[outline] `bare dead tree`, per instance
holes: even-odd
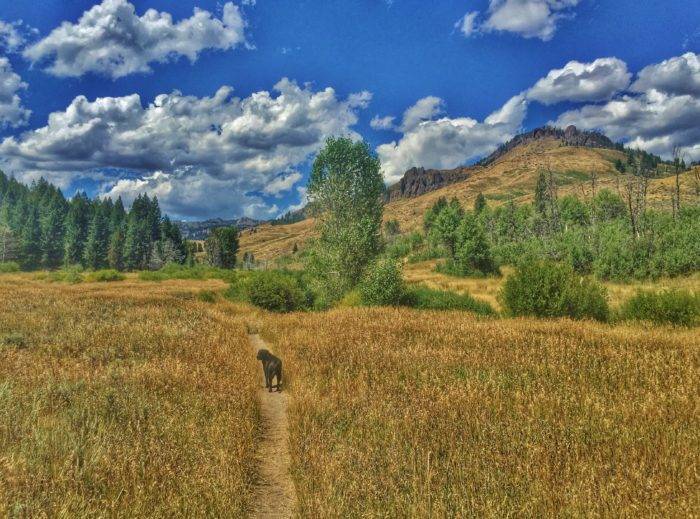
[[[674,220],[680,211],[681,200],[680,179],[680,175],[683,169],[684,155],[682,149],[678,146],[674,146],[673,151],[674,164],[675,182],[675,191],[673,211]]]

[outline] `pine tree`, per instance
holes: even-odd
[[[540,215],[546,217],[550,201],[550,193],[548,180],[544,171],[541,171],[538,178],[535,190],[535,208]]]
[[[32,270],[36,268],[40,265],[41,253],[40,245],[41,231],[39,219],[39,212],[37,207],[26,203],[23,206],[24,219],[21,230],[20,241],[21,261],[23,269]]]
[[[63,261],[64,251],[64,237],[65,203],[62,197],[59,198],[55,196],[52,200],[44,209],[40,220],[41,232],[41,239],[40,243],[41,255],[41,264],[43,268],[51,269],[60,266]]]
[[[84,263],[86,267],[94,269],[100,269],[107,266],[107,262],[109,243],[109,220],[107,212],[110,208],[103,203],[97,201],[94,205],[93,216],[89,226],[84,252]]]
[[[205,249],[207,256],[207,260],[210,265],[215,267],[231,269],[235,267],[238,248],[238,230],[234,227],[214,228],[205,242]]]
[[[481,213],[487,206],[487,204],[485,196],[480,192],[477,196],[474,203],[474,211],[477,215]]]
[[[64,254],[64,264],[69,265],[82,263],[85,243],[87,236],[88,228],[91,218],[91,204],[85,193],[77,193],[71,201],[65,223]]]

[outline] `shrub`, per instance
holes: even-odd
[[[210,290],[201,290],[198,294],[198,299],[203,302],[212,303],[216,301],[217,297],[215,292]]]
[[[19,264],[15,262],[0,262],[0,273],[10,273],[17,272],[21,269],[20,268]]]
[[[138,275],[140,280],[149,281],[162,281],[170,279],[197,279],[201,280],[212,279],[221,279],[228,282],[232,282],[236,281],[239,274],[235,271],[230,269],[219,268],[201,264],[189,266],[173,263],[169,263],[161,269],[156,271],[140,271]]]
[[[92,282],[108,282],[121,281],[125,279],[125,275],[113,269],[106,269],[102,270],[98,270],[93,272],[89,272],[86,276],[86,280]]]
[[[406,260],[410,263],[416,263],[436,259],[444,258],[449,255],[449,251],[445,247],[441,246],[434,246],[430,245],[418,251],[411,254]]]
[[[460,310],[473,312],[480,315],[495,315],[495,311],[488,303],[476,300],[471,296],[467,294],[459,294],[449,291],[434,290],[423,286],[416,286],[408,289],[402,301],[404,305],[419,309],[432,310]]]
[[[363,304],[373,306],[381,306],[398,305],[404,295],[405,289],[401,268],[397,262],[391,259],[382,259],[369,266],[359,286],[360,295]]]
[[[299,280],[292,274],[279,271],[257,271],[252,273],[243,281],[242,292],[248,301],[261,308],[276,312],[289,312],[308,308],[313,301],[309,301],[308,293],[302,287]]]
[[[620,315],[623,320],[639,320],[648,321],[658,324],[670,324],[682,326],[693,326],[697,324],[700,317],[700,296],[685,290],[668,290],[659,292],[639,291],[622,306]]]
[[[458,273],[465,276],[470,275],[480,276],[499,273],[499,268],[492,255],[490,246],[485,233],[479,221],[470,213],[466,213],[463,218],[457,230],[457,245],[454,258],[454,264]]]
[[[78,264],[65,267],[62,269],[45,273],[36,277],[39,279],[47,279],[52,282],[63,282],[73,284],[81,283],[83,280],[83,267]]]
[[[569,317],[578,319],[591,318],[602,321],[607,320],[609,311],[605,288],[593,280],[576,276],[571,266],[547,261],[532,261],[519,266],[513,275],[508,277],[500,293],[500,299],[509,314],[515,316],[560,317]]]

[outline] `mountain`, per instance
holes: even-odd
[[[581,132],[571,127],[564,130],[553,128],[542,128],[517,136],[474,166],[445,170],[413,168],[405,173],[403,180],[388,189],[383,220],[397,220],[403,233],[421,229],[424,213],[440,197],[457,198],[464,207],[471,208],[479,192],[485,196],[489,205],[498,205],[510,200],[519,203],[531,202],[539,173],[544,170],[551,171],[556,182],[559,196],[574,194],[580,197],[589,197],[594,183],[596,191],[606,187],[614,191],[622,190],[631,173],[619,173],[615,164],[626,164],[629,154],[635,155],[635,160],[653,159],[659,178],[651,179],[648,190],[650,204],[670,208],[670,193],[673,182],[668,176],[671,170],[670,166],[649,154],[625,149],[596,132]],[[299,248],[314,235],[313,219],[309,218],[287,225],[263,224],[241,234],[241,252],[251,252],[259,259],[271,259],[292,253],[295,242]],[[700,180],[694,180],[694,172],[684,173],[682,197],[687,200],[698,200],[693,187],[700,184]]]
[[[543,127],[518,135],[501,146],[494,152],[471,167],[461,167],[447,170],[425,169],[421,167],[414,167],[405,172],[401,180],[387,189],[386,200],[389,202],[404,198],[419,196],[428,192],[465,179],[492,164],[515,148],[539,141],[550,139],[555,139],[563,146],[608,149],[620,149],[609,138],[597,132],[585,131],[580,131],[574,126],[569,126],[564,130],[553,127]]]
[[[218,218],[201,221],[176,221],[174,222],[180,230],[184,239],[195,240],[205,240],[210,233],[212,229],[216,228],[234,226],[242,230],[253,228],[261,224],[261,221],[245,217],[237,219],[229,219],[229,220]]]

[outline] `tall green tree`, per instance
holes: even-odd
[[[380,233],[383,208],[382,197],[385,188],[380,169],[380,162],[367,143],[342,137],[328,139],[313,164],[308,190],[310,205],[316,217],[319,238],[314,250],[312,266],[323,281],[329,299],[339,298],[343,292],[357,285],[366,267],[379,252],[381,243]]]
[[[87,238],[88,227],[91,220],[91,204],[86,194],[83,192],[76,194],[70,202],[67,216],[65,222],[64,255],[64,264],[68,265],[82,263],[84,251],[85,242]]]
[[[462,275],[486,275],[499,272],[498,266],[492,254],[490,245],[481,224],[475,215],[467,212],[462,219],[456,233],[457,239],[455,258],[455,263]]]
[[[457,230],[461,222],[464,212],[462,207],[457,199],[452,199],[446,206],[442,208],[433,221],[430,232],[430,237],[436,242],[446,247],[451,257],[455,255],[457,240]]]
[[[213,266],[221,268],[231,269],[235,267],[236,263],[236,255],[239,247],[238,238],[238,229],[235,227],[224,227],[213,229],[207,238],[204,246],[208,263]]]
[[[96,201],[94,204],[93,216],[90,223],[84,251],[84,265],[89,268],[96,269],[100,269],[107,266],[109,242],[109,218],[110,208],[105,202]]]

